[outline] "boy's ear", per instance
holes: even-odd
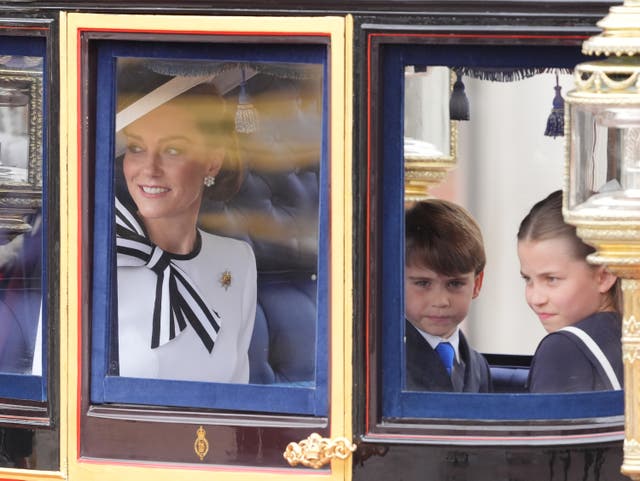
[[[618,278],[612,273],[604,266],[598,266],[598,275],[597,279],[600,293],[605,293],[609,291],[614,285]]]
[[[474,279],[474,283],[473,290],[472,298],[474,299],[479,295],[482,285],[484,273],[484,271],[482,271],[476,275]]]

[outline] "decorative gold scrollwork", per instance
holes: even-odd
[[[289,443],[283,455],[292,467],[299,464],[316,469],[328,464],[332,458],[346,459],[356,450],[356,446],[346,438],[342,437],[331,439],[322,437],[316,433],[312,433],[307,439],[303,440],[298,443],[294,442]]]
[[[640,337],[640,322],[636,319],[635,315],[631,315],[623,320],[623,335],[630,338],[632,337],[636,338]]]

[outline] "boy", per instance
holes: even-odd
[[[462,207],[444,200],[432,199],[417,203],[406,212],[405,293],[406,388],[410,390],[428,391],[491,392],[491,382],[489,366],[484,357],[469,346],[459,326],[467,315],[472,299],[478,296],[482,285],[485,256],[481,232],[476,222]]]

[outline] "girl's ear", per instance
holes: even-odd
[[[219,147],[211,150],[208,153],[208,159],[209,167],[206,174],[215,177],[221,169],[224,159],[226,151],[223,147]]]
[[[599,288],[599,292],[604,294],[610,290],[614,285],[618,278],[612,273],[604,266],[597,266],[597,271],[598,269],[597,278]]]

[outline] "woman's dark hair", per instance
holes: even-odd
[[[204,194],[209,200],[227,200],[237,193],[246,171],[243,163],[240,159],[238,141],[235,129],[235,121],[234,114],[223,97],[219,95],[212,84],[202,83],[192,88],[168,102],[181,104],[195,116],[197,126],[205,136],[213,149],[223,147],[225,151],[225,155],[222,166],[216,177],[215,186],[205,189]]]
[[[583,242],[577,234],[575,227],[565,222],[562,211],[563,199],[561,190],[557,190],[535,204],[521,222],[517,235],[518,241],[539,241],[558,238],[566,239],[571,247],[571,252],[575,259],[586,261],[588,255],[595,252],[595,248]],[[609,292],[612,305],[621,313],[621,291],[619,278]]]

